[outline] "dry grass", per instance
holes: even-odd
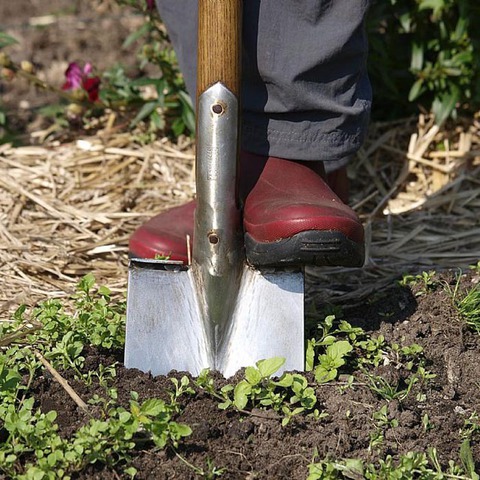
[[[193,144],[184,138],[175,145],[164,139],[146,146],[139,145],[131,135],[101,133],[72,143],[15,148],[5,145],[0,148],[0,260],[3,284],[0,294],[0,316],[6,318],[14,307],[21,303],[31,304],[48,297],[69,295],[80,277],[91,271],[115,292],[124,293],[126,288],[128,237],[142,221],[170,206],[181,204],[194,196],[193,165]],[[480,257],[480,127],[478,120],[461,122],[441,131],[421,117],[419,122],[411,120],[372,125],[369,138],[351,166],[354,205],[364,221],[367,234],[368,260],[364,270],[308,269],[309,294],[320,301],[357,302],[370,292],[379,289],[407,271],[461,267],[477,262]]]
[[[421,115],[420,118],[388,123],[372,124],[369,137],[351,167],[354,206],[364,222],[367,238],[367,261],[363,270],[309,269],[310,292],[319,302],[328,301],[353,306],[372,292],[379,291],[404,273],[453,268],[465,269],[480,260],[480,123],[478,119],[462,120],[441,129]]]
[[[113,291],[124,292],[126,285],[128,237],[139,224],[154,213],[184,202],[193,196],[193,146],[191,141],[183,139],[175,146],[164,139],[147,146],[138,145],[129,134],[118,134],[111,136],[96,135],[70,144],[13,148],[7,145],[0,148],[0,262],[4,286],[0,293],[0,313],[22,302],[32,303],[44,298],[69,295],[79,278],[92,271],[100,282],[107,284]]]

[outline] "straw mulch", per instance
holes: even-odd
[[[0,317],[5,318],[21,303],[32,304],[44,298],[70,296],[79,278],[92,271],[99,281],[120,295],[126,291],[128,238],[135,228],[149,217],[171,206],[183,203],[194,196],[193,143],[184,137],[175,145],[164,138],[148,145],[141,145],[132,134],[107,132],[70,143],[14,148],[6,144],[0,147],[0,261],[3,285],[0,294]],[[370,292],[380,289],[403,273],[424,269],[463,268],[480,260],[480,125],[477,120],[458,123],[442,131],[422,117],[417,120],[372,125],[369,138],[351,165],[352,201],[366,226],[368,259],[364,270],[307,269],[309,295],[321,301],[356,303]]]
[[[480,123],[477,118],[460,121],[441,129],[423,116],[419,118],[391,123],[378,123],[371,126],[369,137],[350,168],[354,208],[359,212],[366,229],[367,261],[363,269],[311,269],[308,276],[311,286],[310,293],[320,302],[340,303],[346,306],[355,306],[367,295],[380,290],[406,273],[450,269],[464,270],[480,261]]]
[[[124,293],[126,289],[128,238],[133,230],[150,216],[170,206],[180,204],[193,197],[194,181],[192,167],[194,159],[192,141],[183,138],[175,146],[165,139],[146,146],[137,143],[130,133],[83,138],[72,143],[14,148],[7,145],[0,147],[0,260],[3,284],[0,294],[0,313],[21,302],[31,303],[41,299],[70,295],[79,279],[91,271],[100,283],[107,285],[115,292]]]

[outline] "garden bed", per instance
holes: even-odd
[[[190,138],[160,138],[147,144],[141,130],[126,132],[107,120],[90,131],[70,129],[55,132],[36,109],[52,101],[52,94],[42,94],[19,81],[3,85],[5,102],[23,145],[0,145],[0,265],[3,277],[0,298],[0,395],[0,478],[131,478],[212,478],[245,479],[350,478],[465,478],[476,479],[480,466],[479,302],[480,258],[480,126],[477,119],[460,119],[440,129],[427,117],[372,124],[366,143],[348,167],[352,185],[351,202],[364,223],[367,235],[367,260],[363,269],[311,268],[306,271],[306,333],[315,354],[309,357],[310,370],[273,384],[270,365],[259,365],[261,381],[253,368],[226,380],[213,372],[196,380],[181,372],[157,377],[124,368],[122,354],[129,236],[147,217],[194,198],[194,144]],[[32,2],[30,11],[10,1],[0,5],[0,16],[6,30],[21,40],[11,57],[33,61],[44,78],[61,86],[69,61],[91,61],[105,69],[121,58],[133,58],[133,50],[120,51],[124,38],[141,24],[142,19],[108,1],[74,3],[57,0]],[[110,291],[94,288],[91,274]]]

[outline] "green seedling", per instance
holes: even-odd
[[[461,316],[470,328],[480,334],[480,284],[476,284],[465,293],[461,294],[460,291],[460,282],[462,277],[461,272],[457,276],[457,280],[454,288],[452,289],[450,285],[446,283],[445,288],[447,292],[452,298],[453,305],[455,306]]]
[[[416,288],[415,296],[422,296],[435,291],[439,284],[435,279],[436,271],[430,271],[428,272],[424,271],[419,274],[413,275],[408,274],[403,276],[399,283],[402,286],[407,286]]]
[[[476,471],[475,466],[475,462],[473,456],[469,439],[465,439],[462,443],[460,449],[460,457],[463,467],[468,474],[471,480],[480,480],[480,477]]]
[[[471,289],[460,299],[455,302],[457,307],[460,314],[465,320],[467,324],[470,328],[480,334],[480,287],[477,283],[477,285]]]
[[[63,439],[57,434],[56,411],[44,413],[34,408],[34,398],[28,398],[18,409],[14,402],[3,402],[0,406],[0,416],[3,420],[3,427],[8,436],[8,440],[0,445],[0,469],[7,474],[9,478],[35,478],[68,479],[72,473],[80,471],[90,464],[102,463],[112,467],[130,462],[134,447],[150,443],[161,449],[168,445],[176,447],[183,438],[191,434],[191,429],[186,425],[173,421],[172,417],[178,409],[177,405],[157,399],[150,399],[140,403],[136,394],[133,391],[129,409],[117,406],[113,398],[107,401],[99,397],[92,399],[95,404],[103,405],[104,418],[91,420],[75,432],[71,439]],[[17,461],[25,459],[25,477],[17,476]],[[126,466],[124,472],[132,478],[135,474],[135,469]]]
[[[325,353],[318,356],[318,361],[319,363],[314,370],[316,382],[325,383],[337,378],[338,370],[341,366],[345,365],[347,356],[353,349],[352,345],[347,341],[337,341],[334,343],[327,346]]]
[[[169,260],[171,258],[171,254],[157,253],[156,253],[154,257],[155,260]]]
[[[309,474],[306,480],[324,480],[347,479],[360,479],[364,478],[364,466],[362,460],[358,459],[346,459],[339,461],[332,461],[326,460],[316,463],[311,463],[308,467]]]
[[[473,436],[480,434],[480,418],[477,412],[473,412],[464,422],[463,428],[462,428],[460,433],[462,439],[472,439]]]
[[[213,480],[218,477],[222,476],[228,470],[225,468],[219,468],[214,465],[213,461],[209,458],[206,459],[206,468],[201,468],[194,465],[188,461],[181,455],[176,451],[175,452],[176,456],[188,467],[195,473],[197,477],[207,480]]]
[[[422,418],[422,426],[423,430],[425,433],[435,428],[434,424],[431,422],[429,417],[427,413],[425,413]]]
[[[284,363],[286,359],[279,357],[262,360],[257,362],[255,367],[251,366],[245,369],[244,378],[235,385],[228,384],[217,391],[207,369],[202,371],[196,382],[197,386],[221,401],[219,408],[223,409],[234,408],[245,413],[248,405],[252,407],[263,408],[270,408],[282,415],[282,425],[286,426],[294,416],[304,412],[309,412],[314,418],[321,419],[326,415],[314,409],[317,400],[314,389],[308,383],[305,377],[299,374],[285,373],[278,379],[274,381],[273,376]]]
[[[452,479],[461,480],[478,480],[478,474],[468,468],[464,468],[449,460],[447,468],[443,468],[440,464],[436,450],[432,447],[427,454],[416,452],[409,452],[394,459],[391,455],[387,455],[385,459],[380,459],[378,464],[368,463],[360,459],[326,460],[318,462],[312,462],[309,466],[309,474],[306,480],[358,480],[362,479],[369,480],[401,480],[405,479],[434,480]]]
[[[369,440],[368,451],[371,452],[375,451],[380,449],[384,442],[384,435],[382,430],[380,429],[375,429],[375,430],[371,432],[369,436]]]
[[[375,427],[374,431],[370,434],[369,451],[377,450],[383,443],[384,439],[384,431],[388,428],[394,428],[398,427],[398,421],[395,419],[389,419],[388,414],[388,406],[384,405],[378,411],[373,413],[372,418]]]
[[[349,353],[353,350],[353,344],[359,337],[364,335],[364,331],[360,328],[353,327],[348,323],[344,321],[340,321],[337,328],[332,327],[336,317],[330,315],[325,318],[323,322],[319,324],[320,335],[318,339],[311,339],[307,341],[306,362],[306,371],[315,371],[316,380],[323,383],[333,380],[337,377],[339,368],[345,364]],[[347,339],[342,340],[340,336]]]
[[[368,365],[366,364],[377,366],[383,362],[387,355],[387,344],[383,335],[379,335],[377,338],[372,337],[358,342],[355,344],[361,349],[362,353],[358,361],[359,365]]]
[[[306,362],[306,371],[314,370],[318,381],[322,382],[334,380],[337,376],[340,368],[348,364],[351,369],[356,369],[360,367],[375,366],[388,362],[393,362],[399,366],[404,366],[411,371],[421,363],[423,348],[416,344],[401,347],[396,344],[389,345],[382,334],[375,337],[369,336],[362,328],[354,327],[345,321],[340,321],[335,329],[334,325],[335,317],[331,316],[325,318],[324,322],[319,325],[320,335],[318,339],[311,339],[307,341]]]
[[[170,392],[170,399],[172,404],[176,404],[177,400],[182,396],[187,394],[192,396],[195,392],[194,389],[190,385],[190,381],[187,376],[183,376],[179,381],[175,378],[170,378],[170,379],[176,389],[172,392]]]
[[[398,420],[394,419],[388,419],[388,405],[383,405],[378,411],[373,413],[372,417],[374,421],[376,427],[381,428],[393,428],[398,427]]]
[[[418,382],[419,378],[415,375],[411,375],[406,381],[406,387],[401,389],[399,384],[393,385],[391,384],[381,376],[372,375],[365,373],[369,383],[370,389],[380,397],[388,401],[396,400],[403,401],[409,394],[414,384]]]

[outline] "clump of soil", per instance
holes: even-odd
[[[435,281],[437,288],[423,293],[418,286],[413,289],[395,286],[367,298],[363,306],[345,311],[342,317],[353,325],[367,329],[374,336],[383,335],[387,342],[404,346],[416,343],[423,347],[427,370],[437,376],[427,381],[415,384],[406,398],[387,401],[372,391],[367,378],[360,372],[353,372],[356,380],[348,389],[341,380],[316,387],[318,407],[329,415],[319,420],[299,414],[284,428],[276,412],[255,409],[249,413],[218,409],[218,401],[197,387],[196,394],[181,396],[181,414],[176,419],[191,426],[193,433],[180,444],[177,453],[191,464],[206,471],[213,466],[224,469],[223,478],[236,479],[305,479],[316,451],[318,461],[328,457],[333,459],[358,458],[373,462],[391,455],[395,458],[410,451],[425,452],[431,447],[436,447],[441,464],[446,465],[450,459],[458,463],[462,429],[466,420],[479,408],[478,366],[480,362],[480,336],[466,328],[453,305],[451,296],[444,287],[454,281],[454,277],[446,275]],[[146,448],[135,452],[133,464],[138,470],[138,479],[199,478],[170,448],[162,451]],[[129,370],[120,365],[113,386],[118,389],[119,402],[127,407],[131,391],[139,392],[140,400],[154,397],[166,399],[173,385],[170,379],[182,377],[181,371],[155,378],[136,370]],[[43,410],[57,409],[62,435],[69,435],[87,420],[84,414],[70,399],[56,382],[44,376],[36,385],[38,402]],[[405,382],[408,371],[393,364],[382,364],[373,372],[393,385]],[[74,478],[97,479],[122,478],[122,473],[97,466],[92,466]],[[386,404],[389,425],[382,427],[383,441],[372,448],[372,439],[378,429],[372,416]],[[104,396],[104,390],[98,386],[87,387],[75,381],[69,372],[64,372],[77,392],[86,400],[96,393]],[[110,364],[115,358],[90,349],[86,356],[86,365]],[[471,447],[474,457],[480,467],[480,431],[473,434]],[[462,277],[463,288],[471,288],[477,277]],[[230,382],[214,374],[217,389]],[[313,376],[306,374],[308,379],[314,384]]]

